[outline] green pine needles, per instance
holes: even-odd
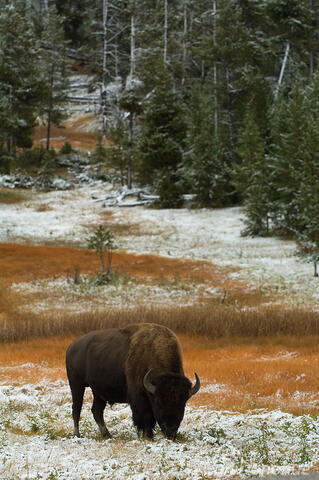
[[[303,260],[314,264],[314,275],[318,277],[317,266],[319,258],[319,107],[317,99],[319,92],[319,75],[315,74],[308,86],[301,81],[296,82],[288,97],[280,99],[274,109],[270,123],[271,127],[268,137],[262,137],[254,115],[251,111],[246,116],[244,125],[240,132],[238,147],[238,154],[241,161],[232,171],[233,183],[244,200],[244,206],[246,214],[244,234],[255,235],[264,235],[273,234],[292,238],[297,241],[297,253]]]
[[[98,283],[103,284],[107,283],[111,280],[112,276],[112,258],[113,250],[115,246],[114,236],[110,229],[107,228],[100,224],[93,233],[92,235],[87,238],[88,246],[89,249],[95,250],[99,257],[101,269],[101,272],[98,278]],[[105,253],[107,256],[107,265],[105,268]]]

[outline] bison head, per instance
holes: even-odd
[[[196,382],[193,387],[191,383],[184,375],[172,373],[161,374],[151,378],[151,370],[146,373],[143,382],[145,388],[149,394],[154,416],[162,431],[167,438],[174,440],[176,437],[177,431],[184,415],[185,406],[188,399],[198,391],[200,387],[200,380],[195,372]]]

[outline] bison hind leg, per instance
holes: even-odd
[[[93,402],[91,410],[94,418],[100,430],[102,436],[106,438],[111,438],[111,435],[106,426],[104,421],[103,412],[106,405],[106,402],[93,392],[94,399]]]
[[[79,422],[83,401],[84,392],[85,390],[85,386],[69,380],[70,387],[72,396],[72,414],[74,425],[74,435],[78,437],[80,437],[79,428]]]

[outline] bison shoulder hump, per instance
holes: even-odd
[[[179,341],[174,333],[168,328],[161,325],[149,323],[144,323],[135,328],[131,338],[127,361],[127,372],[129,377],[140,380],[149,369],[153,369],[164,372],[171,371],[178,373],[183,373],[181,347]]]

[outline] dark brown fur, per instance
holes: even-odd
[[[148,437],[152,438],[155,425],[158,422],[164,434],[170,438],[175,438],[178,427],[183,417],[186,402],[192,393],[192,386],[190,381],[185,377],[182,364],[182,355],[180,343],[174,333],[166,327],[156,324],[143,323],[131,325],[125,328],[111,329],[91,332],[76,340],[69,346],[66,356],[67,373],[72,394],[73,406],[74,433],[79,436],[79,421],[85,387],[91,387],[94,397],[92,412],[103,436],[110,437],[103,418],[103,413],[106,403],[129,403],[132,409],[133,421],[138,430]],[[142,381],[150,369],[151,371],[152,384],[155,389],[154,393],[147,391]]]

